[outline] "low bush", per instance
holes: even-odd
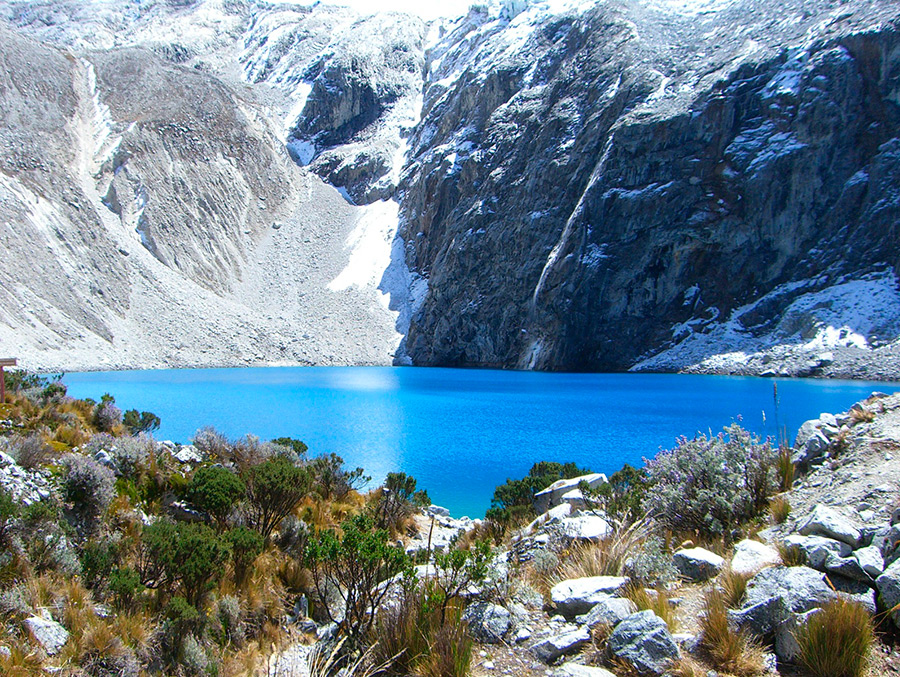
[[[264,539],[258,532],[244,527],[237,527],[225,533],[225,539],[230,546],[235,573],[236,582],[243,582],[249,569],[257,557],[262,553],[264,546]]]
[[[579,487],[588,507],[618,526],[624,526],[640,520],[644,514],[643,504],[649,485],[648,475],[644,469],[636,469],[626,463],[622,468],[611,475],[607,482],[592,488],[585,482],[580,483]]]
[[[561,479],[575,478],[589,473],[587,469],[579,468],[576,464],[541,461],[532,466],[527,476],[521,479],[509,479],[502,485],[496,487],[486,517],[493,521],[507,525],[534,515],[533,503],[535,494]]]
[[[789,516],[791,511],[791,507],[789,499],[784,496],[780,495],[772,498],[769,505],[769,510],[772,520],[776,524],[783,524]]]
[[[198,508],[206,512],[215,519],[220,528],[224,528],[227,522],[227,518],[238,502],[244,497],[246,490],[244,483],[235,473],[221,466],[204,466],[195,471],[191,479],[187,492],[188,499]]]
[[[62,459],[67,472],[63,481],[63,498],[69,505],[74,514],[78,516],[89,534],[97,526],[97,522],[115,496],[115,477],[113,472],[93,459],[82,455],[71,454]]]
[[[343,500],[351,490],[357,489],[368,483],[372,478],[365,475],[363,469],[359,467],[349,471],[344,468],[344,460],[338,455],[334,453],[313,458],[309,465],[309,471],[312,476],[314,490],[322,500]]]
[[[395,604],[387,606],[380,612],[372,634],[373,657],[376,663],[385,665],[383,674],[393,677],[416,675],[432,677],[464,677],[468,674],[473,643],[466,630],[466,625],[462,618],[462,605],[458,600],[442,609],[434,600],[435,595],[441,596],[429,579],[424,586],[409,585]]]
[[[324,612],[332,622],[337,623],[341,631],[356,648],[360,647],[373,626],[376,610],[380,608],[391,587],[380,584],[402,573],[411,576],[411,562],[403,549],[389,544],[389,533],[384,529],[375,528],[374,520],[365,515],[358,515],[342,523],[340,535],[330,530],[320,532],[310,539],[307,549],[306,561],[311,570],[317,594],[321,600],[328,600],[333,593],[340,597],[342,609],[333,611],[328,604],[323,604]]]
[[[140,412],[134,408],[125,412],[122,417],[122,422],[131,435],[138,435],[141,433],[149,433],[159,429],[161,422],[160,418],[151,412],[146,411]]]
[[[311,484],[310,475],[305,469],[297,466],[289,459],[283,456],[276,456],[251,467],[244,473],[247,501],[247,515],[249,524],[260,533],[267,542],[274,530],[285,517],[291,513],[309,492]]]
[[[399,528],[402,522],[412,514],[416,507],[422,507],[430,505],[430,499],[424,490],[417,491],[415,478],[404,473],[388,473],[385,483],[377,495],[373,509],[375,520],[378,527],[395,531]]]
[[[95,408],[93,416],[93,424],[99,431],[109,433],[114,431],[122,422],[122,411],[115,403],[115,398],[111,395],[107,393],[101,397],[101,401]]]
[[[8,451],[18,465],[26,469],[35,469],[40,467],[52,460],[55,454],[53,448],[45,442],[41,435],[33,433],[23,437],[14,437],[9,440]]]
[[[639,583],[629,582],[622,592],[622,596],[633,601],[639,611],[651,610],[666,623],[671,633],[677,632],[678,624],[675,609],[666,590],[661,587],[651,591]]]
[[[681,438],[674,449],[662,451],[646,465],[651,486],[644,504],[651,514],[675,532],[695,532],[706,538],[728,536],[732,529],[761,514],[767,507],[769,498],[775,491],[775,453],[769,440],[763,443],[736,423],[717,436],[708,438],[701,434],[693,439]]]
[[[823,605],[821,612],[811,616],[805,625],[797,631],[796,637],[800,650],[799,663],[814,677],[863,677],[867,672],[874,636],[872,618],[862,605],[844,598],[837,598]]]

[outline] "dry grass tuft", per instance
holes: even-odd
[[[782,495],[778,495],[769,500],[769,511],[774,524],[783,524],[787,519],[791,512],[791,506],[788,498]]]
[[[853,424],[864,423],[868,423],[874,421],[876,414],[875,412],[860,406],[859,404],[855,404],[850,409],[848,413]]]
[[[707,677],[710,671],[698,661],[687,654],[683,654],[678,660],[674,662],[668,673],[674,677]]]
[[[796,638],[800,647],[799,663],[814,677],[863,677],[867,672],[869,657],[874,640],[873,624],[870,615],[861,604],[842,598],[837,598],[823,606],[820,613],[812,615],[806,624],[797,631]]]
[[[775,463],[781,491],[784,492],[791,490],[794,482],[796,469],[792,459],[792,449],[787,444],[783,443],[779,447]]]
[[[719,575],[717,581],[722,590],[723,600],[727,608],[735,609],[739,607],[744,597],[748,580],[751,578],[752,574],[734,572],[729,566],[724,569]]]
[[[806,565],[807,561],[806,552],[799,547],[790,545],[783,542],[778,542],[775,547],[783,564],[788,567],[801,566]]]
[[[704,613],[701,617],[701,646],[708,655],[715,668],[738,677],[749,677],[763,673],[765,669],[762,647],[743,632],[736,632],[729,626],[725,601],[722,592],[716,589],[710,589],[705,595]]]
[[[617,530],[610,536],[596,543],[579,547],[573,550],[558,570],[559,580],[606,575],[619,576],[623,575],[627,559],[638,549],[651,534],[652,524],[649,518],[645,517],[636,521],[626,528]]]
[[[639,611],[650,610],[666,622],[670,632],[677,632],[678,624],[674,606],[671,604],[669,594],[662,588],[653,591],[649,591],[641,585],[631,582],[621,591],[621,596],[634,602]]]

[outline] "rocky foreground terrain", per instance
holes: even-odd
[[[561,370],[640,370],[897,378],[900,313],[896,245],[900,70],[897,4],[875,0],[641,0],[512,0],[474,5],[464,18],[431,22],[400,14],[361,15],[343,7],[270,3],[263,0],[109,1],[0,1],[0,228],[5,264],[0,271],[0,343],[29,367],[55,369],[266,364],[407,364]]]
[[[743,527],[724,540],[666,545],[641,532],[646,526],[641,520],[624,530],[586,503],[581,480],[598,487],[608,480],[600,474],[558,481],[537,495],[536,503],[547,510],[493,548],[485,578],[461,588],[467,630],[476,640],[469,675],[552,675],[559,677],[624,677],[632,675],[812,675],[800,666],[802,629],[836,600],[850,601],[877,625],[877,635],[867,658],[870,676],[900,673],[896,641],[900,614],[900,395],[875,394],[842,414],[825,413],[801,426],[790,458],[798,473],[791,489],[775,496],[769,517]],[[29,665],[56,666],[60,660],[88,660],[91,634],[75,636],[75,623],[112,623],[117,617],[81,588],[77,612],[67,596],[39,608],[29,606],[19,589],[38,596],[40,585],[18,585],[0,595],[7,624],[0,636],[0,660],[23,661],[23,641],[34,647]],[[305,596],[295,592],[292,611],[283,614],[284,596],[271,602],[281,648],[267,646],[245,659],[246,673],[229,664],[229,674],[308,675],[311,656],[332,646],[337,627],[319,612],[309,619]],[[481,520],[452,519],[444,509],[432,505],[414,518],[401,541],[408,553],[421,557],[416,570],[421,581],[449,576],[428,557],[451,549],[485,527]],[[0,455],[0,488],[25,506],[57,500],[61,475],[50,467],[26,470],[5,452]],[[743,632],[757,643],[745,644],[731,664],[716,658],[708,624],[710,595],[719,590],[728,601],[721,612],[731,633]],[[186,477],[210,466],[212,446],[198,439],[196,446],[161,443],[152,457]],[[92,461],[119,475],[136,442],[100,436],[83,447],[97,449]],[[122,494],[115,505],[120,525],[143,521],[145,532],[162,517],[150,517]],[[165,514],[181,523],[205,519],[193,504],[164,498]],[[221,617],[227,587],[212,594]],[[399,594],[399,578],[377,586]],[[125,661],[122,647],[115,648],[116,665],[134,665]],[[389,595],[378,613],[387,613],[397,601]],[[652,589],[634,585],[638,574],[641,581],[658,580]],[[161,638],[175,626],[171,620],[157,628]],[[257,561],[256,567],[265,567],[271,552]],[[275,542],[288,543],[291,539],[282,532]],[[243,633],[228,641],[241,647]],[[53,577],[43,576],[41,585],[52,585]],[[212,610],[205,622],[216,628]],[[618,565],[618,573],[598,570]]]

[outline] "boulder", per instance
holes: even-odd
[[[590,642],[590,632],[587,627],[583,626],[577,629],[548,637],[531,647],[532,653],[541,661],[549,664],[564,655],[576,652]]]
[[[424,511],[431,515],[442,517],[449,517],[450,513],[448,508],[435,505],[431,505]]]
[[[468,605],[462,617],[467,621],[469,630],[475,639],[481,642],[492,644],[501,642],[511,628],[511,613],[502,606],[485,602],[480,602]]]
[[[781,661],[790,662],[794,662],[799,656],[800,652],[800,648],[796,638],[797,631],[805,625],[809,618],[816,614],[821,613],[821,609],[813,609],[802,614],[789,614],[787,618],[776,628],[774,645],[776,654]]]
[[[656,675],[661,675],[665,673],[673,660],[679,658],[680,652],[665,622],[651,611],[647,610],[633,614],[619,623],[607,639],[607,648],[613,656],[628,663],[640,673]]]
[[[33,616],[25,619],[24,623],[27,629],[36,642],[41,645],[47,654],[51,656],[57,655],[66,643],[69,637],[68,631],[60,624],[51,619],[40,616]]]
[[[731,566],[732,571],[739,574],[753,574],[765,567],[780,564],[780,557],[776,549],[755,540],[745,539],[735,546]]]
[[[594,605],[618,591],[630,580],[624,577],[604,576],[597,576],[566,580],[555,585],[551,590],[551,598],[558,611],[568,618],[587,613]]]
[[[852,525],[848,519],[832,508],[822,504],[817,504],[797,529],[801,535],[818,535],[844,542],[853,548],[858,547],[860,540],[860,532]]]
[[[557,668],[551,673],[551,677],[616,677],[614,674],[603,668],[578,664],[579,663],[565,663]]]
[[[534,499],[534,508],[539,513],[543,513],[551,508],[561,504],[563,496],[572,490],[577,488],[582,481],[586,482],[591,488],[596,487],[607,482],[607,477],[601,473],[593,473],[569,479],[562,479],[555,482],[545,489],[535,494]]]
[[[843,542],[819,536],[804,536],[797,534],[791,534],[783,540],[786,546],[800,548],[805,554],[808,566],[817,569],[822,570],[826,561],[829,556],[846,557],[850,555],[852,551],[851,547]]]
[[[607,536],[611,532],[611,528],[607,521],[599,516],[591,514],[587,514],[563,519],[561,523],[564,535],[568,538],[574,540],[585,540],[594,541],[599,540]]]
[[[807,567],[791,567],[777,566],[764,569],[748,581],[743,610],[776,597],[783,600],[788,610],[794,613],[802,613],[821,606],[838,595],[859,602],[874,613],[874,599],[871,591],[866,584],[833,574],[826,574]]]
[[[585,614],[577,616],[575,620],[578,624],[592,627],[602,624],[613,627],[626,618],[638,611],[636,604],[628,599],[616,597],[608,597],[597,602],[592,609]]]
[[[720,556],[703,548],[696,548],[684,549],[676,551],[673,556],[674,565],[684,577],[694,581],[702,581],[716,576],[721,570],[724,565],[724,559]]]
[[[727,613],[730,625],[742,630],[747,630],[760,637],[769,636],[791,613],[784,599],[777,596],[773,596],[752,604],[745,604],[740,610],[729,610]]]
[[[853,556],[859,563],[862,569],[870,576],[874,579],[883,573],[884,567],[884,560],[880,548],[873,545],[854,551]]]
[[[880,596],[882,604],[886,609],[894,609],[900,602],[900,560],[889,566],[876,580],[876,588]],[[891,615],[895,625],[900,627],[900,609],[892,611]]]
[[[185,464],[200,463],[203,461],[203,457],[197,448],[193,445],[183,445],[177,452],[173,454],[174,458],[180,462]]]
[[[528,534],[533,532],[540,527],[557,522],[569,516],[572,511],[571,505],[567,503],[563,503],[550,509],[537,517],[523,529],[524,534]]]
[[[825,571],[847,577],[848,578],[866,583],[870,583],[874,580],[869,574],[865,572],[858,560],[854,556],[843,558],[832,555],[829,555],[825,562],[824,567]]]

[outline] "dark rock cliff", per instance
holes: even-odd
[[[405,349],[415,364],[617,371],[676,343],[779,289],[775,297],[741,317],[745,339],[767,334],[797,297],[896,266],[900,167],[900,41],[897,6],[884,3],[784,2],[774,13],[770,4],[745,0],[717,12],[682,17],[639,3],[605,3],[585,14],[559,15],[533,28],[518,49],[501,51],[507,26],[481,24],[471,15],[457,46],[478,32],[494,56],[488,69],[471,54],[448,88],[432,73],[401,192],[402,229],[409,265],[428,279],[428,294],[410,326]],[[449,55],[432,53],[432,67],[444,68]]]

